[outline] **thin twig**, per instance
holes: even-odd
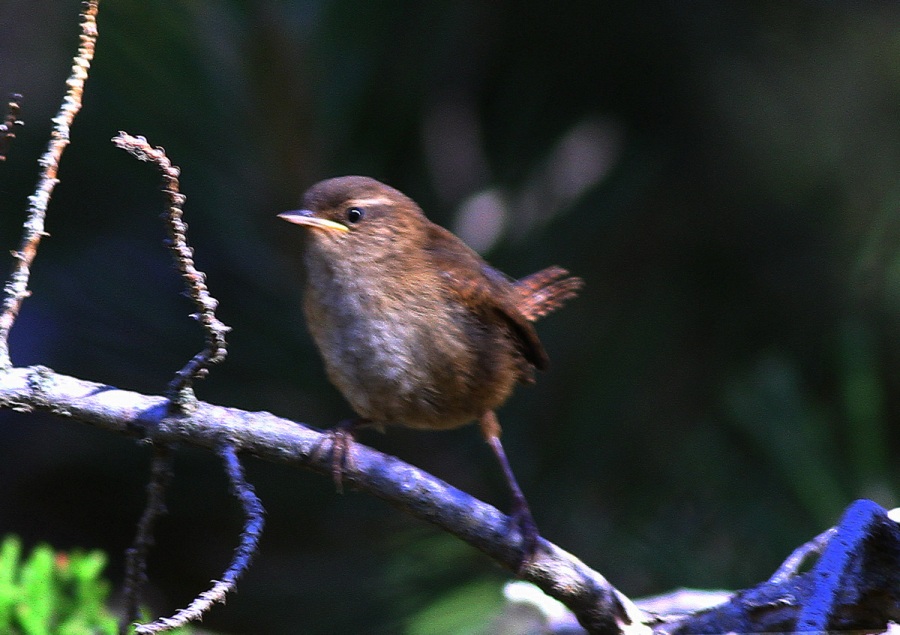
[[[246,481],[243,469],[234,446],[224,445],[219,448],[219,453],[223,460],[230,481],[232,494],[240,501],[245,517],[245,522],[240,541],[231,563],[222,576],[210,589],[202,593],[187,606],[170,617],[161,618],[149,624],[136,626],[135,635],[150,635],[167,631],[183,626],[192,621],[200,619],[217,602],[224,603],[226,594],[234,589],[237,580],[249,565],[250,560],[256,552],[264,523],[264,509],[252,486]]]
[[[0,127],[0,161],[5,161],[10,147],[11,143],[16,137],[15,128],[23,126],[23,122],[19,118],[21,102],[23,98],[21,94],[14,93],[9,96],[6,115]]]
[[[206,375],[210,366],[223,360],[227,353],[225,334],[231,329],[214,316],[218,303],[210,294],[205,283],[205,274],[196,269],[193,258],[193,250],[188,246],[186,238],[187,225],[183,221],[183,205],[186,199],[179,191],[179,168],[173,165],[161,147],[151,147],[145,138],[132,136],[121,131],[112,141],[116,146],[127,151],[139,160],[154,163],[161,172],[163,180],[163,192],[168,200],[167,212],[162,216],[166,221],[168,233],[167,245],[172,252],[176,266],[182,275],[189,295],[198,310],[191,316],[200,322],[206,332],[206,348],[196,355],[178,372],[168,387],[167,393],[174,405],[184,412],[190,411],[197,403],[192,388],[193,381]]]
[[[30,293],[27,287],[30,275],[30,267],[36,255],[41,238],[45,235],[44,222],[49,201],[56,184],[60,158],[69,141],[70,128],[80,108],[85,83],[94,53],[97,36],[96,18],[99,0],[90,0],[82,5],[80,43],[67,83],[67,91],[58,114],[52,120],[54,124],[47,149],[39,160],[41,171],[35,192],[29,197],[28,217],[24,225],[23,237],[19,250],[13,253],[15,261],[12,273],[4,288],[3,308],[0,314],[0,370],[12,367],[9,350],[9,335],[24,300]]]
[[[825,531],[806,543],[796,548],[771,576],[768,581],[771,584],[779,584],[799,574],[800,568],[812,555],[820,555],[829,542],[834,536],[837,529],[833,527]]]
[[[156,520],[167,511],[164,499],[166,490],[173,477],[172,466],[173,454],[170,446],[158,443],[155,447],[151,465],[151,478],[146,488],[147,498],[145,508],[137,526],[137,531],[132,545],[126,552],[124,592],[125,612],[120,628],[120,633],[127,634],[131,624],[139,619],[141,594],[147,580],[147,555],[150,547],[154,544],[153,531]]]

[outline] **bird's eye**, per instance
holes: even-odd
[[[352,207],[347,210],[347,220],[351,223],[356,223],[360,221],[364,216],[364,211],[360,208],[356,207]]]

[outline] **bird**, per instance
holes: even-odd
[[[575,296],[584,282],[556,265],[515,281],[493,267],[453,233],[429,220],[415,201],[393,187],[366,176],[341,176],[317,182],[303,194],[301,209],[280,213],[280,218],[305,228],[303,308],[307,325],[322,358],[328,378],[338,388],[358,417],[335,429],[332,447],[333,473],[338,486],[353,430],[366,425],[383,428],[392,424],[420,430],[449,430],[477,421],[505,476],[512,498],[511,517],[520,533],[523,562],[534,556],[539,536],[536,524],[501,443],[497,410],[510,396],[516,384],[534,382],[534,371],[548,368],[548,356],[531,324]]]

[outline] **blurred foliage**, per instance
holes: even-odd
[[[58,553],[46,545],[37,545],[23,561],[21,540],[8,535],[0,545],[0,632],[12,635],[114,635],[118,632],[117,619],[104,607],[110,584],[99,576],[106,563],[106,557],[101,551]]]
[[[107,605],[111,584],[100,575],[107,564],[107,556],[100,550],[85,552],[77,549],[69,553],[56,551],[46,544],[38,544],[24,560],[21,539],[8,534],[0,544],[0,632],[9,635],[118,635],[118,618],[114,616]],[[187,627],[171,630],[172,635],[187,635],[194,631]]]
[[[300,315],[299,237],[273,216],[296,205],[304,188],[326,176],[360,172],[386,181],[418,199],[430,217],[460,233],[500,268],[517,277],[557,262],[587,279],[583,296],[538,326],[554,366],[501,410],[508,453],[544,534],[598,569],[628,594],[640,595],[680,586],[741,587],[763,579],[793,547],[826,527],[856,496],[896,504],[900,372],[900,8],[895,3],[783,2],[597,3],[489,2],[104,0],[99,17],[100,39],[82,114],[75,122],[31,284],[33,291],[12,334],[13,360],[155,394],[202,343],[163,247],[157,175],[108,143],[118,129],[147,136],[181,166],[191,242],[231,332],[229,359],[198,388],[200,398],[329,426],[350,412],[327,382]],[[507,577],[466,546],[361,495],[336,496],[328,479],[249,461],[248,474],[269,512],[261,553],[228,606],[214,609],[206,624],[233,633],[460,633],[474,613],[489,614]],[[91,544],[113,555],[109,570],[116,581],[142,504],[147,449],[75,423],[3,413],[0,521],[5,530],[60,545]],[[23,128],[0,172],[0,236],[12,249],[76,43],[78,1],[0,0],[0,92],[23,92]],[[223,569],[238,537],[240,516],[215,457],[184,448],[151,564],[153,614],[181,607]],[[476,430],[438,434],[395,430],[362,438],[502,507],[503,482]]]

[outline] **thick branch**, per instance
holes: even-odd
[[[140,394],[57,374],[44,367],[10,369],[0,375],[0,407],[23,411],[42,410],[114,432],[166,444],[178,442],[218,451],[224,444],[266,460],[310,469],[330,476],[332,467],[328,453],[319,451],[329,437],[315,429],[263,412],[254,413],[199,402],[195,411],[184,415],[170,414],[167,398]],[[382,498],[403,511],[434,524],[468,542],[505,567],[517,573],[569,607],[590,633],[646,632],[643,614],[599,574],[549,541],[541,540],[533,562],[520,569],[520,537],[508,517],[494,508],[404,462],[354,442],[344,473],[344,483]]]
[[[728,631],[749,632],[793,630],[800,623],[815,630],[836,629],[882,630],[889,621],[900,621],[900,526],[872,501],[858,501],[849,507],[829,541],[820,540],[792,555],[771,581],[731,596],[731,600],[714,608],[692,614],[655,618],[642,612],[597,573],[554,544],[541,540],[533,562],[518,570],[521,539],[510,520],[498,510],[393,457],[354,442],[344,473],[344,482],[385,500],[398,508],[458,536],[566,605],[590,633],[649,633],[649,621],[657,634],[677,635]],[[180,442],[219,452],[226,445],[266,460],[307,468],[330,477],[332,467],[329,453],[320,451],[330,438],[322,432],[262,411],[254,413],[199,402],[197,410],[185,415],[170,414],[167,398],[140,394],[57,374],[43,367],[10,369],[0,374],[0,407],[23,411],[41,410],[87,423],[115,432],[164,444]],[[798,573],[800,562],[821,549],[821,557],[809,572]]]
[[[889,517],[888,512],[870,500],[857,500],[847,508],[839,524],[794,552],[769,581],[732,595],[727,601],[709,609],[696,612],[682,619],[661,624],[654,628],[656,635],[691,635],[695,633],[743,632],[807,632],[814,633],[844,631],[880,632],[886,630],[889,623],[900,621],[900,525]],[[822,552],[812,569],[803,573],[796,572],[800,563],[818,550]]]

